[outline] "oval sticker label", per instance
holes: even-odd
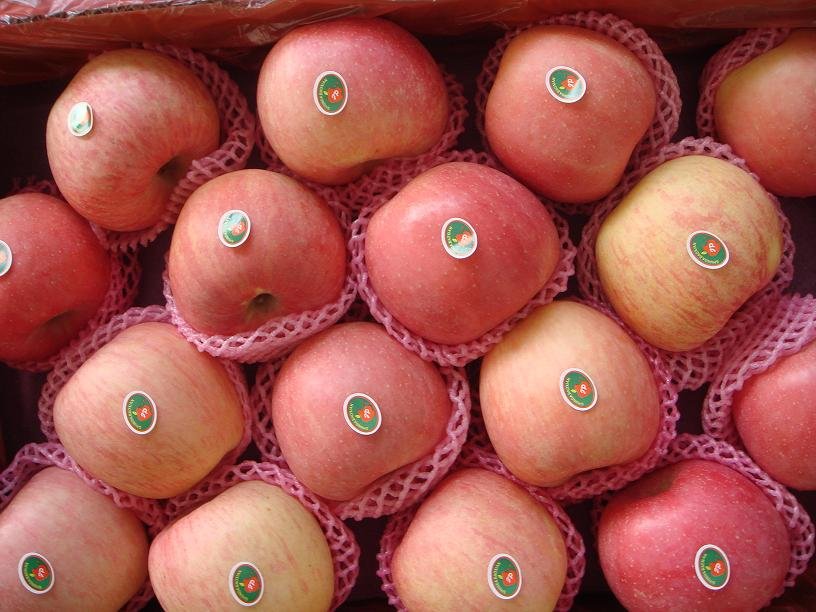
[[[133,391],[128,394],[123,401],[123,413],[125,422],[128,428],[133,432],[140,435],[144,435],[149,433],[155,428],[157,419],[157,408],[155,403],[149,395],[142,391]]]
[[[724,241],[714,234],[707,231],[696,231],[688,236],[686,247],[688,253],[694,263],[708,269],[718,269],[723,267],[728,263],[730,256],[729,251]]]
[[[316,78],[313,89],[313,95],[314,101],[319,111],[324,114],[329,116],[336,115],[343,111],[348,101],[348,88],[345,80],[338,72],[332,71],[327,71],[322,73]]]
[[[598,393],[597,388],[591,378],[585,371],[576,368],[572,368],[563,371],[560,376],[559,384],[561,396],[567,404],[572,408],[581,411],[588,411],[596,405],[598,398]]]
[[[561,102],[571,104],[579,101],[586,94],[586,81],[582,75],[576,70],[567,66],[557,66],[552,68],[547,72],[546,79],[546,85],[549,92],[555,99]]]
[[[222,244],[227,247],[234,248],[239,246],[246,242],[249,236],[251,228],[251,222],[247,213],[241,210],[236,209],[225,212],[221,217],[218,224],[218,237]]]
[[[0,277],[6,274],[10,269],[12,262],[12,253],[11,249],[7,243],[1,240],[0,241]]]
[[[49,561],[41,554],[33,552],[22,555],[18,565],[18,576],[23,586],[29,591],[38,595],[44,594],[53,588],[55,576],[53,569]]]
[[[382,415],[380,409],[375,400],[366,394],[359,393],[350,394],[344,401],[343,410],[344,419],[349,427],[355,432],[362,435],[371,435],[377,432],[381,426],[382,422]]]
[[[254,564],[247,562],[241,562],[234,565],[229,573],[229,587],[230,593],[234,600],[241,605],[246,607],[253,606],[261,600],[264,590],[264,584],[262,576],[259,569]]]
[[[489,561],[487,575],[488,583],[492,593],[498,598],[508,600],[517,596],[520,590],[522,582],[522,576],[520,566],[513,557],[507,554],[497,554]]]
[[[444,250],[452,257],[459,259],[464,259],[469,257],[474,254],[478,244],[478,237],[475,229],[467,220],[460,218],[451,218],[443,223],[441,231],[441,239]]]
[[[90,104],[83,101],[73,105],[69,112],[67,121],[69,130],[71,134],[77,137],[82,137],[90,133],[93,127],[93,111]]]
[[[695,557],[694,566],[697,577],[706,588],[713,590],[720,590],[726,586],[730,577],[730,565],[727,557],[724,551],[720,548],[710,544],[699,548]]]

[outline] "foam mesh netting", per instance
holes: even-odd
[[[464,95],[463,86],[440,66],[447,90],[449,105],[449,115],[445,129],[439,141],[428,151],[416,157],[394,158],[384,161],[369,172],[349,183],[335,188],[336,198],[350,211],[355,212],[370,199],[389,186],[396,186],[398,190],[413,178],[436,164],[437,157],[452,149],[465,128],[467,100]],[[313,190],[325,196],[326,186],[304,179],[285,166],[274,151],[264,135],[259,121],[256,128],[256,140],[261,159],[269,170],[285,174],[295,178]]]
[[[410,331],[391,314],[377,296],[371,283],[365,260],[365,239],[368,225],[374,213],[398,193],[403,186],[395,184],[382,189],[377,196],[371,198],[352,225],[349,248],[358,292],[376,321],[383,325],[390,335],[404,346],[424,359],[445,366],[462,366],[486,354],[506,333],[538,307],[551,302],[559,294],[566,290],[569,278],[574,272],[575,248],[570,239],[568,224],[545,203],[557,230],[560,243],[560,256],[555,270],[543,288],[523,308],[477,339],[466,343],[455,345],[445,345],[429,341]],[[447,162],[466,162],[482,164],[497,169],[495,162],[486,154],[468,150],[451,152],[439,157],[429,168]]]
[[[153,226],[142,230],[127,232],[115,232],[93,225],[95,232],[106,247],[114,251],[134,249],[139,246],[145,246],[176,221],[181,208],[193,191],[208,181],[223,174],[244,168],[251,152],[254,142],[255,119],[238,87],[225,72],[203,55],[186,48],[165,44],[143,43],[142,48],[160,53],[179,61],[192,71],[204,84],[210,93],[217,107],[221,126],[222,142],[219,148],[205,157],[193,161],[185,175],[174,188],[162,218]]]
[[[720,85],[730,72],[746,64],[753,59],[779,45],[790,35],[790,29],[761,28],[752,30],[735,39],[712,56],[705,66],[699,82],[700,90],[700,96],[696,113],[696,120],[699,137],[718,138],[714,118],[714,104],[717,91]]]
[[[556,611],[567,611],[572,607],[573,601],[580,588],[586,566],[584,541],[565,511],[550,497],[545,493],[520,481],[511,474],[495,456],[469,443],[464,448],[455,468],[478,468],[493,472],[508,479],[524,489],[540,504],[547,510],[556,523],[563,536],[567,554],[567,570],[565,582],[555,608]],[[391,569],[394,554],[401,542],[418,508],[414,506],[391,517],[381,538],[380,551],[377,556],[379,567],[377,574],[382,581],[382,589],[387,595],[389,604],[402,612],[407,610],[396,590]],[[486,501],[490,493],[486,492]]]
[[[751,333],[758,315],[776,304],[792,280],[794,248],[789,220],[783,213],[777,198],[766,192],[769,199],[773,202],[779,218],[783,238],[781,262],[772,280],[755,294],[738,310],[718,333],[699,347],[688,351],[676,352],[658,350],[662,357],[669,365],[677,390],[695,389],[712,380],[723,360],[727,358],[737,342]],[[668,145],[642,161],[639,166],[627,174],[618,186],[595,210],[584,227],[577,255],[577,278],[581,295],[611,308],[603,290],[598,273],[595,251],[596,239],[601,226],[606,218],[636,184],[647,174],[666,161],[688,155],[703,155],[727,161],[748,173],[758,182],[756,175],[750,171],[745,161],[735,155],[728,146],[716,142],[709,138],[699,139],[687,138],[679,142]]]
[[[110,320],[113,316],[122,312],[131,306],[137,295],[141,274],[136,252],[130,248],[114,253],[109,253],[111,275],[109,288],[98,311],[68,345],[62,351],[68,350],[96,328]],[[14,179],[11,195],[22,193],[40,193],[63,199],[54,182],[44,180],[39,181],[31,177],[25,181],[18,179]],[[59,352],[50,358],[42,361],[14,362],[7,362],[12,368],[35,372],[42,372],[51,370],[61,357]]]
[[[782,358],[797,353],[816,338],[816,300],[813,296],[790,295],[782,298],[775,309],[766,311],[753,333],[743,339],[726,361],[709,389],[703,405],[702,417],[704,431],[715,439],[722,440],[741,448],[741,443],[732,416],[732,406],[735,393],[742,389],[748,379],[766,371]]]
[[[0,513],[4,510],[14,497],[37,472],[52,466],[74,473],[89,487],[109,497],[120,508],[131,511],[148,527],[148,532],[153,536],[165,525],[165,513],[158,502],[130,495],[107,485],[103,482],[92,477],[78,466],[61,445],[53,443],[38,444],[32,443],[21,448],[10,465],[0,475]],[[153,591],[148,578],[145,583],[123,609],[126,612],[141,610],[153,597]]]
[[[451,415],[446,426],[444,436],[429,455],[391,472],[374,482],[357,498],[342,502],[327,502],[334,513],[342,519],[360,520],[392,514],[418,501],[439,482],[450,469],[464,445],[470,421],[471,400],[468,382],[463,371],[457,368],[441,367],[439,371],[446,382],[451,406]],[[271,414],[271,399],[275,375],[284,362],[280,360],[264,365],[258,370],[252,396],[256,420],[253,426],[253,439],[263,459],[289,469],[275,435]]]
[[[633,151],[626,172],[638,166],[641,160],[670,142],[678,127],[681,107],[680,88],[675,74],[656,42],[649,37],[643,29],[636,27],[630,22],[614,15],[591,11],[555,16],[508,31],[495,45],[484,60],[482,70],[477,79],[475,102],[476,112],[475,121],[482,138],[484,148],[495,158],[489,146],[485,128],[485,112],[488,96],[496,77],[505,50],[512,40],[528,29],[543,25],[554,25],[580,27],[600,33],[618,42],[635,55],[646,68],[651,76],[657,100],[654,120],[643,137]],[[598,203],[570,204],[551,202],[554,207],[565,213],[589,214]]]
[[[244,481],[259,480],[278,487],[297,500],[310,512],[315,516],[326,538],[332,556],[335,580],[331,610],[335,609],[346,600],[354,585],[358,574],[360,549],[353,534],[337,515],[321,500],[306,488],[287,470],[276,464],[246,461],[238,465],[223,467],[212,474],[195,488],[184,494],[168,500],[165,507],[168,523],[191,511],[237,483]]]
[[[334,301],[314,310],[291,314],[269,320],[255,330],[231,335],[209,335],[197,330],[184,320],[175,303],[166,266],[163,275],[163,291],[172,322],[183,336],[199,350],[220,358],[246,363],[255,363],[271,360],[283,354],[307,338],[329,327],[341,319],[354,301],[357,293],[356,285],[351,266],[350,254],[347,249],[346,277],[339,297]],[[347,241],[350,237],[351,214],[348,206],[341,202],[335,190],[324,188],[318,191],[339,220]]]

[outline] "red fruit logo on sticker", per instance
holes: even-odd
[[[725,573],[726,569],[725,564],[720,560],[718,560],[713,563],[707,566],[707,568],[713,576],[720,576]]]
[[[367,405],[357,412],[357,416],[364,422],[368,422],[375,418],[375,411],[371,405]]]
[[[50,574],[49,570],[44,564],[40,564],[39,566],[35,568],[31,575],[34,579],[41,582],[45,580]]]
[[[498,575],[501,579],[504,586],[510,586],[516,584],[517,580],[517,576],[515,572],[511,571],[507,571]]]
[[[144,405],[137,410],[136,413],[137,418],[142,421],[145,421],[151,418],[153,413],[151,407],[148,405]]]
[[[560,83],[560,89],[572,90],[577,85],[578,81],[577,77],[574,75],[570,75]]]
[[[260,583],[257,578],[253,576],[254,577],[245,578],[242,583],[241,583],[247,593],[253,593],[257,591],[260,587]]]
[[[0,265],[1,265],[5,263],[7,259],[7,255],[5,251],[1,250],[0,251]]]
[[[577,394],[581,398],[585,398],[592,393],[592,388],[590,384],[586,381],[582,381],[572,387],[572,391]]]
[[[717,255],[721,249],[721,245],[716,241],[712,239],[707,242],[705,246],[706,252],[712,257]]]
[[[243,219],[236,224],[235,224],[231,230],[232,236],[239,236],[246,231],[246,224]]]
[[[341,102],[344,96],[344,93],[342,89],[338,87],[329,88],[326,92],[330,102],[335,103],[335,104]]]

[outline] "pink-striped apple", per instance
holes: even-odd
[[[343,287],[346,267],[345,239],[337,219],[321,198],[294,180],[280,174],[262,170],[242,170],[221,176],[206,183],[191,195],[182,210],[173,233],[168,264],[169,280],[179,312],[194,328],[209,334],[229,335],[254,329],[273,318],[318,308],[337,299]]]
[[[131,511],[118,508],[111,499],[89,487],[73,473],[56,467],[47,467],[33,476],[20,490],[0,515],[0,607],[6,610],[54,611],[119,610],[135,595],[147,577],[148,543],[144,526]]]
[[[509,176],[486,166],[463,162],[453,162],[438,166],[420,175],[375,213],[368,227],[365,244],[365,259],[374,291],[391,314],[411,331],[431,341],[446,344],[464,343],[474,340],[517,312],[544,287],[556,268],[560,253],[559,237],[550,214],[532,193]]]
[[[440,70],[429,53],[416,38],[394,23],[379,19],[348,18],[312,24],[292,30],[273,46],[261,69],[257,90],[257,103],[259,118],[264,134],[281,160],[299,176],[324,184],[342,184],[353,180],[387,158],[416,156],[429,150],[442,137],[448,117],[448,98]]]
[[[436,368],[402,346],[376,323],[358,322],[336,325],[305,341],[285,361],[275,381],[270,407],[274,428],[284,458],[298,479],[313,491],[326,499],[340,501],[353,499],[379,478],[432,452],[443,436],[451,413],[451,405],[445,382]]]
[[[670,351],[683,351],[697,348],[715,335],[747,300],[772,279],[780,263],[783,242],[780,222],[775,204],[758,182],[738,167],[720,159],[697,154],[673,159],[662,164],[643,177],[602,223],[595,246],[599,278],[606,296],[622,319],[647,342]]]
[[[519,478],[537,486],[555,486],[586,470],[630,462],[642,456],[655,440],[660,420],[660,401],[654,375],[648,362],[635,342],[613,320],[591,307],[570,301],[560,301],[540,308],[508,333],[484,358],[480,374],[480,401],[487,431],[500,460]]]
[[[63,347],[83,328],[99,309],[106,295],[111,279],[110,260],[87,222],[62,201],[41,193],[23,193],[0,200],[0,360],[23,361],[47,359]]]
[[[58,437],[73,458],[92,475],[115,487],[132,494],[149,498],[165,498],[185,492],[210,472],[228,451],[236,447],[241,438],[244,427],[241,404],[235,386],[220,362],[187,342],[172,325],[146,321],[124,330],[90,357],[73,375],[57,395],[54,406],[54,422]]]
[[[394,554],[391,566],[396,591],[406,608],[418,612],[445,610],[500,610],[508,608],[526,611],[553,610],[564,585],[567,567],[567,554],[563,536],[549,511],[520,487],[502,476],[485,470],[471,468],[457,471],[446,478],[420,506]]]
[[[493,86],[489,93],[485,113],[485,128],[490,147],[513,175],[539,193],[556,201],[574,204],[591,202],[608,194],[620,180],[631,155],[653,120],[656,108],[655,88],[647,68],[630,50],[606,35],[579,27],[548,25],[530,28],[513,39],[503,54]]]
[[[216,610],[240,609],[244,605],[260,611],[303,610],[325,611],[329,609],[334,590],[334,570],[331,554],[324,534],[314,516],[295,499],[276,486],[260,481],[245,481],[235,485],[176,521],[159,534],[150,547],[149,570],[152,585],[162,608],[168,612],[211,609]]]
[[[63,196],[81,215],[107,229],[119,231],[140,230],[158,222],[176,185],[185,175],[192,161],[204,157],[219,147],[219,118],[215,104],[208,90],[192,71],[179,62],[160,53],[141,49],[121,49],[103,53],[89,61],[75,76],[53,105],[47,121],[46,144],[50,168]]]

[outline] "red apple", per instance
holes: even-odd
[[[653,120],[656,106],[656,94],[651,75],[641,61],[620,43],[600,33],[577,27],[549,25],[530,28],[513,39],[504,52],[485,110],[485,127],[490,147],[513,175],[547,198],[567,203],[584,203],[599,199],[609,193],[620,180],[631,155]]]
[[[219,142],[219,120],[215,103],[203,83],[182,63],[156,52],[139,49],[122,49],[99,54],[81,69],[53,105],[47,123],[46,142],[49,161],[54,178],[67,201],[84,217],[109,230],[126,231],[148,228],[158,222],[176,185],[185,175],[192,161],[203,157],[217,149]]]
[[[56,467],[47,467],[33,476],[20,490],[0,515],[0,606],[5,610],[119,610],[137,593],[147,576],[148,542],[144,527],[132,512],[117,507],[111,499],[89,487],[74,474]]]
[[[75,372],[55,398],[54,421],[57,435],[71,456],[92,475],[121,490],[146,498],[165,498],[185,492],[210,472],[226,453],[238,445],[243,431],[242,407],[235,387],[221,363],[185,341],[172,325],[147,321],[124,330],[94,354]]]
[[[737,310],[755,293],[772,279],[780,263],[783,239],[776,206],[759,183],[737,166],[713,157],[693,155],[667,161],[648,173],[622,200],[601,225],[595,247],[599,277],[605,294],[621,318],[650,344],[671,351],[684,351],[698,347],[718,333]]]
[[[640,457],[651,447],[658,430],[661,412],[659,393],[651,367],[635,342],[612,319],[588,306],[569,301],[552,303],[537,310],[512,330],[485,356],[480,373],[480,399],[487,432],[500,459],[517,477],[537,486],[555,486],[586,470],[631,462]]]
[[[717,89],[713,111],[718,136],[746,161],[767,189],[781,195],[802,197],[816,195],[816,81],[816,30],[799,30],[791,33],[789,37],[777,47],[766,52],[728,74]]]
[[[560,254],[559,236],[548,211],[529,190],[505,174],[479,164],[456,162],[440,165],[420,175],[375,213],[368,227],[365,245],[365,260],[374,290],[389,312],[411,331],[431,341],[446,344],[464,343],[476,339],[518,311],[543,288],[556,268]]]
[[[399,344],[379,324],[360,322],[337,325],[314,336],[299,346],[284,363],[275,381],[270,408],[275,431],[283,456],[298,479],[317,494],[327,499],[340,501],[353,499],[379,478],[430,453],[442,438],[452,410],[445,382],[436,368]]]
[[[239,604],[261,610],[328,610],[334,593],[334,571],[331,553],[323,532],[314,516],[295,499],[276,486],[258,480],[238,483],[169,526],[158,535],[150,547],[149,564],[151,582],[162,608],[167,611],[240,609]]]
[[[111,275],[110,260],[88,223],[63,202],[53,197],[38,193],[24,193],[0,199],[0,322],[0,359],[14,362],[42,360],[51,356],[68,343],[98,311],[109,288]]]
[[[300,176],[323,184],[342,184],[353,180],[387,158],[416,156],[429,150],[442,137],[448,117],[448,99],[441,72],[428,51],[407,31],[387,20],[351,18],[306,25],[288,33],[274,45],[264,63],[259,76],[257,106],[263,132],[280,159]]]
[[[622,604],[632,612],[652,610],[759,610],[782,585],[790,563],[790,544],[785,524],[769,498],[746,477],[722,464],[692,458],[661,469],[648,475],[614,496],[601,516],[598,532],[598,547],[602,569],[611,588]]]
[[[345,239],[337,219],[320,197],[286,176],[262,170],[243,170],[223,175],[206,183],[192,194],[183,207],[173,234],[168,264],[170,284],[180,314],[193,327],[205,333],[229,335],[254,329],[273,318],[318,308],[337,299],[343,287],[346,267]]]
[[[560,595],[566,578],[567,554],[563,536],[549,512],[523,489],[500,475],[481,469],[462,469],[447,477],[421,505],[394,553],[391,568],[397,594],[408,609],[417,612],[447,610],[497,610],[507,608],[530,611],[553,610]]]

